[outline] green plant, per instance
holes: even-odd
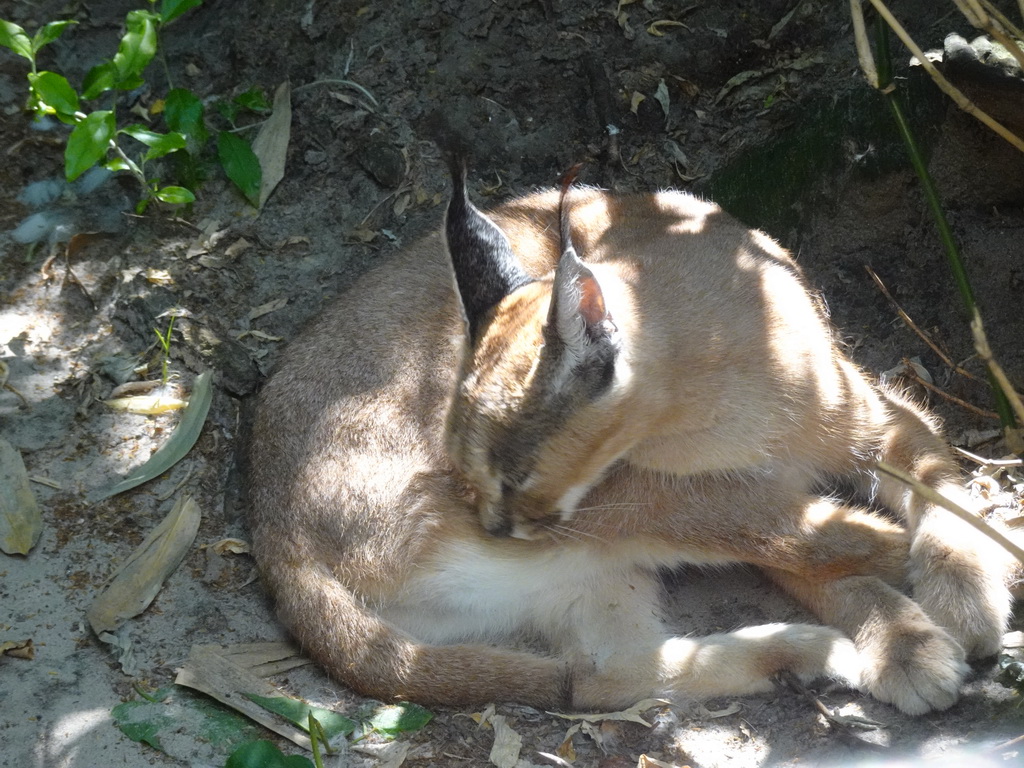
[[[162,386],[166,386],[168,379],[168,369],[170,353],[171,340],[174,322],[176,316],[172,314],[170,318],[166,332],[162,335],[159,329],[155,328],[153,329],[163,353],[161,368],[161,382]]]
[[[209,138],[202,102],[188,89],[171,89],[164,101],[164,119],[168,130],[161,132],[137,123],[120,124],[116,109],[116,92],[136,89],[144,83],[143,74],[157,53],[160,31],[190,9],[201,5],[202,0],[159,0],[148,0],[151,9],[130,10],[125,19],[125,30],[115,55],[91,68],[77,91],[62,73],[38,69],[38,53],[77,22],[56,20],[43,26],[31,37],[20,25],[0,19],[0,44],[29,61],[31,70],[28,74],[29,94],[28,107],[38,118],[52,116],[72,127],[65,150],[65,176],[71,182],[97,163],[113,171],[127,171],[140,183],[143,193],[136,210],[142,213],[153,200],[178,205],[192,203],[202,176],[200,159]],[[261,177],[259,162],[248,143],[232,133],[222,131],[218,137],[219,157],[228,177],[239,187],[250,201],[257,199]],[[188,186],[163,185],[147,166],[152,161],[172,154],[184,157],[178,163],[178,172]],[[125,135],[142,145],[143,149],[133,149],[122,144]],[[85,104],[105,97],[105,108],[93,109]]]
[[[883,96],[891,111],[895,122],[906,147],[911,164],[917,175],[938,231],[939,238],[944,248],[952,275],[968,315],[980,325],[980,314],[969,279],[938,194],[924,158],[905,115],[893,78],[888,43],[889,27],[884,16],[876,17],[875,36],[877,64],[873,61],[865,70],[870,72],[869,80]],[[996,407],[1009,445],[1016,453],[1021,450],[1018,427],[1011,403],[1012,389],[1005,389],[990,370],[989,381]],[[855,15],[856,27],[862,27],[864,22]],[[862,50],[862,63],[866,57]]]

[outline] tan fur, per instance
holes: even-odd
[[[921,409],[876,387],[846,358],[791,256],[764,235],[741,226],[712,205],[678,193],[623,198],[596,191],[574,191],[569,198],[572,240],[597,282],[580,287],[581,302],[598,286],[619,346],[613,384],[597,399],[566,398],[550,409],[540,400],[574,372],[553,362],[543,336],[552,294],[551,272],[560,257],[556,192],[533,195],[490,212],[533,282],[502,299],[481,325],[476,345],[468,345],[442,236],[431,236],[365,276],[292,346],[262,394],[252,444],[251,523],[255,556],[285,624],[318,663],[354,689],[379,698],[454,704],[512,700],[540,706],[607,709],[653,695],[708,696],[765,691],[778,671],[840,678],[912,714],[952,705],[967,669],[963,659],[996,653],[1011,603],[1004,585],[1009,557],[974,531],[870,472],[876,457],[904,468],[940,490],[962,496],[944,444]],[[658,618],[658,568],[687,563],[754,563],[831,627],[772,625],[702,638],[674,638]],[[875,496],[898,516],[899,523],[819,493],[835,477]],[[512,537],[491,536],[503,519],[510,522]]]

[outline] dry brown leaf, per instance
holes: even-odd
[[[287,297],[275,299],[253,308],[247,316],[250,321],[254,320],[262,316],[280,309],[287,305],[288,301]]]
[[[197,533],[201,517],[200,509],[191,497],[184,497],[177,502],[172,510],[117,570],[105,588],[93,602],[87,613],[87,618],[95,633],[114,632],[128,619],[144,611],[156,596],[166,578],[176,569],[190,549]]]
[[[27,555],[38,541],[42,531],[42,517],[35,497],[31,489],[26,469],[20,454],[10,443],[0,437],[0,549],[7,554]]]
[[[670,704],[666,699],[646,699],[635,704],[626,710],[607,713],[566,714],[554,712],[547,713],[568,720],[579,720],[593,723],[607,720],[635,722],[649,727],[653,725],[642,718],[640,713],[653,708]]]
[[[234,656],[218,646],[204,645],[192,647],[189,657],[175,679],[175,684],[192,688],[206,694],[305,749],[311,749],[311,744],[308,735],[298,728],[284,721],[246,697],[246,693],[266,697],[281,696],[283,692],[253,672],[236,662]]]
[[[569,762],[575,762],[577,755],[573,743],[573,737],[581,728],[581,724],[577,723],[568,729],[562,742],[556,750],[557,756]]]
[[[233,259],[252,246],[252,244],[244,238],[241,237],[225,249],[225,255],[229,258]]]
[[[276,249],[300,244],[309,245],[311,244],[309,237],[300,235],[289,237],[275,244]]]
[[[259,201],[260,210],[274,189],[284,176],[287,151],[290,139],[291,111],[291,96],[290,83],[286,81],[277,88],[275,93],[272,114],[261,128],[252,146],[253,151],[259,159],[262,172]]]
[[[266,341],[282,341],[284,337],[276,336],[257,330],[251,330],[246,333],[250,336]]]
[[[646,98],[646,96],[638,91],[633,91],[630,102],[630,110],[635,116],[640,105]]]
[[[217,553],[221,555],[228,553],[233,554],[246,554],[250,552],[250,548],[248,543],[242,540],[233,538],[225,538],[209,546]]]
[[[0,655],[27,660],[33,660],[35,655],[34,644],[32,639],[28,639],[23,641],[7,641],[0,643]]]
[[[665,33],[661,29],[668,27],[687,27],[684,23],[678,21],[663,19],[651,22],[647,28],[647,34],[658,37],[664,37]]]
[[[349,231],[349,236],[357,242],[364,243],[370,243],[378,236],[378,232],[364,227],[358,227]]]
[[[174,280],[169,271],[165,269],[147,268],[144,273],[147,281],[153,284],[168,286],[174,284]]]

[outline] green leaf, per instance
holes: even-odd
[[[265,697],[250,693],[243,693],[243,695],[265,709],[279,715],[289,721],[308,732],[309,728],[309,715],[312,714],[321,725],[326,736],[329,740],[339,735],[348,735],[354,732],[356,726],[355,722],[331,710],[314,707],[303,701],[286,696]]]
[[[45,111],[73,117],[79,108],[79,102],[77,94],[68,82],[63,76],[53,72],[45,71],[37,73],[29,73],[28,78],[32,90]]]
[[[165,0],[161,3],[160,16],[161,22],[165,24],[177,18],[190,9],[201,5],[202,0]]]
[[[114,707],[111,713],[115,726],[130,739],[137,742],[145,743],[158,750],[165,751],[158,735],[161,730],[173,726],[174,722],[172,718],[158,711],[154,714],[152,708],[147,706],[145,702],[130,701],[121,703]],[[139,717],[141,712],[145,712],[145,716]]]
[[[113,59],[119,79],[116,87],[128,90],[135,87],[140,75],[155,54],[157,44],[156,15],[148,11],[134,9],[126,17],[126,25],[127,31],[120,43],[119,48]]]
[[[0,44],[17,54],[27,59],[31,62],[34,62],[34,56],[31,42],[24,29],[15,23],[4,20],[0,20]]]
[[[100,501],[135,487],[162,474],[184,457],[196,442],[203,427],[212,399],[211,373],[205,372],[196,378],[189,401],[176,428],[170,437],[146,462],[113,486],[93,496],[92,501]]]
[[[195,195],[189,190],[183,187],[177,186],[168,186],[157,190],[154,193],[155,197],[163,202],[170,204],[189,204],[195,201]]]
[[[207,141],[208,135],[204,120],[204,108],[202,103],[194,93],[186,89],[174,89],[169,92],[165,101],[164,118],[167,125],[171,130],[183,134],[187,139],[189,152],[194,155],[198,154]]]
[[[69,136],[65,152],[65,173],[68,181],[73,181],[90,168],[96,164],[106,155],[116,131],[115,117],[113,111],[95,111],[79,122]]]
[[[83,81],[82,88],[82,98],[86,100],[95,98],[105,92],[114,88],[118,79],[117,67],[110,61],[106,61],[93,67],[87,74]]]
[[[233,126],[234,126],[237,117],[242,108],[241,106],[232,102],[218,101],[216,104],[216,108],[219,114],[228,122]]]
[[[410,702],[404,702],[399,704],[384,706],[377,710],[369,722],[373,729],[383,734],[394,736],[400,733],[419,730],[429,723],[433,717],[433,713],[421,706]]]
[[[244,744],[232,753],[225,764],[225,768],[313,768],[313,762],[301,755],[286,756],[270,741],[261,740]]]
[[[175,132],[164,134],[153,131],[139,124],[133,124],[121,129],[118,133],[125,133],[151,148],[142,159],[146,161],[157,158],[185,148],[186,140],[182,134]]]
[[[71,20],[50,22],[36,32],[31,44],[33,53],[37,53],[43,47],[56,40],[65,30],[69,26],[75,25],[79,22]]]
[[[271,106],[263,92],[258,86],[255,86],[235,97],[232,101],[239,106],[254,112],[267,112],[271,110]]]
[[[259,161],[248,142],[237,135],[223,130],[218,136],[218,156],[220,163],[229,179],[239,188],[252,205],[258,206],[262,173]]]
[[[114,172],[131,170],[131,169],[127,162],[121,156],[114,156],[103,163],[103,167]]]

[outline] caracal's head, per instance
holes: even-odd
[[[505,232],[470,203],[466,192],[464,162],[455,160],[452,169],[454,192],[447,214],[445,233],[464,314],[468,343],[448,417],[448,447],[451,457],[478,492],[480,520],[490,534],[530,539],[559,535],[561,527],[572,517],[585,493],[601,479],[606,469],[626,451],[620,402],[625,378],[621,336],[594,273],[578,257],[571,240],[565,199],[573,176],[565,177],[559,204],[561,252],[553,273],[534,279],[522,267]]]

